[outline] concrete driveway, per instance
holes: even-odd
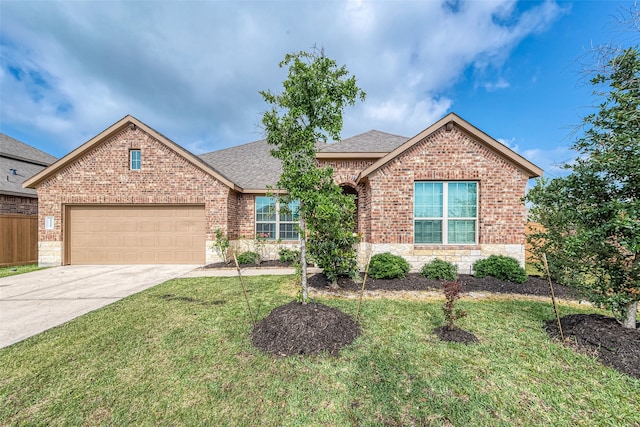
[[[197,265],[116,265],[114,266],[68,266],[56,267],[4,278],[0,278],[0,348],[10,345],[125,297],[154,286],[168,280],[182,276],[195,269]]]

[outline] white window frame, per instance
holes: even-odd
[[[129,162],[130,170],[141,170],[142,168],[141,150],[139,149],[130,149],[129,152]],[[138,159],[134,162],[136,162],[138,167],[134,167],[134,163],[133,154],[135,152],[139,154]]]
[[[458,246],[462,245],[469,246],[477,245],[479,236],[479,181],[414,181],[414,193],[413,197],[414,207],[414,219],[413,223],[414,245],[449,245]],[[459,217],[449,218],[448,211],[448,196],[449,184],[456,183],[471,183],[476,185],[476,204],[475,209],[476,213],[476,217]],[[416,183],[427,183],[442,184],[443,189],[442,212],[442,217],[415,217],[416,189]],[[449,220],[456,221],[474,221],[474,242],[462,243],[448,243]],[[424,221],[422,220],[433,221],[441,221],[442,225],[442,242],[416,242],[416,221]]]
[[[275,224],[275,236],[271,236],[265,240],[274,241],[279,240],[292,242],[299,241],[299,234],[296,230],[297,237],[292,239],[286,238],[280,238],[281,224],[293,224],[294,226],[300,222],[295,220],[291,221],[285,221],[281,220],[280,207],[280,202],[276,197],[262,196],[255,196],[254,205],[254,230],[256,237],[260,233],[258,230],[258,224]],[[258,201],[259,198],[266,198],[272,200],[275,206],[274,221],[258,221],[257,215]]]

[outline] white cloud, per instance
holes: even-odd
[[[491,92],[502,89],[506,89],[506,88],[510,87],[510,83],[503,78],[499,78],[497,81],[493,82],[487,82],[483,83],[483,87],[489,92]]]
[[[520,13],[513,0],[461,1],[454,7],[446,2],[375,2],[352,0],[345,3],[333,2],[63,2],[4,2],[0,29],[3,66],[34,73],[45,81],[37,83],[17,79],[5,69],[0,76],[2,121],[11,121],[12,127],[35,127],[68,151],[129,112],[183,145],[207,151],[260,138],[259,119],[265,105],[257,91],[267,89],[279,91],[286,72],[276,66],[287,52],[308,50],[314,45],[325,48],[328,55],[348,67],[368,94],[367,103],[346,111],[344,136],[374,128],[411,136],[445,114],[455,101],[441,95],[469,69],[477,70],[477,76],[488,90],[505,89],[509,83],[486,70],[499,70],[513,48],[524,38],[547,28],[562,11],[552,0],[530,6]]]

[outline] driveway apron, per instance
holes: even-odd
[[[171,279],[183,276],[199,266],[193,265],[104,265],[99,266],[68,266],[56,267],[8,277],[0,278],[0,348],[13,344],[84,314]]]

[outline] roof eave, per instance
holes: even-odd
[[[4,195],[31,198],[37,199],[37,194],[27,193],[8,191],[0,191],[0,194]]]
[[[316,159],[359,159],[379,159],[387,155],[387,152],[316,152]]]

